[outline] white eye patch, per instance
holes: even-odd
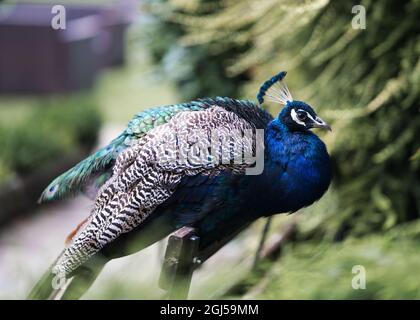
[[[304,126],[306,126],[305,122],[301,120],[300,121],[297,115],[297,113],[294,108],[293,110],[292,108],[291,113],[291,117],[293,120],[294,121],[298,124]],[[307,112],[301,109],[297,110],[300,112],[304,112],[308,115],[307,116],[313,119]]]
[[[315,119],[308,113],[307,112],[308,117],[315,123],[319,125],[323,125],[326,123],[323,120],[318,117],[315,118]]]
[[[312,123],[315,123],[319,125],[321,125],[326,124],[318,117],[314,118],[311,114],[306,111],[302,109],[298,109],[298,112],[302,112],[306,113],[307,118],[308,118],[314,122]],[[293,108],[291,111],[291,116],[294,121],[298,124],[301,125],[306,126],[305,122],[299,119],[297,113]]]
[[[317,119],[314,119],[315,122],[320,125],[324,125],[325,123],[323,120],[318,117],[315,118]]]

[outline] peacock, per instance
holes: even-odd
[[[321,198],[328,188],[331,180],[330,158],[325,145],[317,135],[312,132],[312,128],[332,129],[307,103],[293,99],[284,80],[286,72],[282,71],[265,82],[258,92],[257,103],[247,100],[239,100],[225,97],[205,98],[185,103],[155,107],[135,115],[124,131],[107,145],[52,181],[40,197],[40,202],[56,200],[83,192],[93,197],[94,204],[90,214],[67,238],[65,248],[28,296],[33,299],[47,299],[57,289],[54,283],[58,276],[71,284],[63,298],[78,298],[88,289],[104,266],[110,260],[136,252],[160,240],[182,226],[192,226],[198,230],[200,245],[204,247],[233,233],[243,226],[261,217],[268,217],[278,213],[291,213],[310,205]],[[262,106],[266,99],[283,106],[275,119]],[[261,170],[251,171],[258,166],[257,162],[262,162]],[[256,139],[259,131],[261,139]]]

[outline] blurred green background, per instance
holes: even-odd
[[[222,281],[205,284],[217,293],[206,297],[234,297],[280,299],[420,299],[420,281],[416,271],[420,267],[419,244],[420,234],[420,104],[420,2],[395,0],[350,2],[319,0],[310,1],[186,0],[145,0],[139,2],[140,17],[130,28],[127,39],[128,61],[124,68],[105,72],[91,93],[43,98],[0,97],[0,181],[31,173],[47,162],[76,148],[93,146],[102,120],[102,129],[112,126],[122,127],[133,115],[147,107],[215,95],[254,99],[260,83],[282,70],[288,70],[287,82],[294,98],[310,103],[324,119],[332,123],[333,131],[323,137],[333,158],[334,180],[330,190],[318,203],[296,214],[298,232],[295,241],[287,245],[279,261],[266,263],[255,271],[235,280],[235,290],[216,291]],[[154,295],[120,282],[93,294],[94,298],[146,298]],[[366,270],[366,290],[354,290],[351,285],[353,265],[363,265]],[[360,4],[366,8],[366,29],[352,29],[352,6]],[[240,255],[251,255],[263,221],[258,221],[247,234],[251,244]],[[270,235],[278,233],[293,217],[276,217]],[[276,105],[267,105],[273,115],[280,111]],[[226,268],[222,259],[214,268]],[[225,278],[233,277],[225,271]]]

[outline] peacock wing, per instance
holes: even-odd
[[[217,175],[228,170],[233,174],[243,174],[248,167],[252,166],[253,162],[241,157],[255,151],[254,136],[243,133],[256,130],[255,124],[222,107],[215,105],[202,111],[190,112],[181,112],[171,118],[167,123],[152,129],[120,153],[116,159],[111,178],[101,187],[96,198],[94,207],[86,223],[79,231],[63,252],[54,268],[54,272],[68,275],[105,246],[123,234],[131,231],[153,213],[155,209],[173,195],[183,177],[199,175]],[[213,153],[208,153],[211,145]]]
[[[40,197],[39,202],[43,202],[60,199],[64,197],[74,195],[82,191],[86,193],[90,197],[94,198],[98,190],[109,178],[112,174],[112,168],[119,154],[147,134],[150,130],[168,122],[173,117],[180,112],[185,111],[195,111],[202,110],[210,106],[202,101],[193,101],[186,103],[162,106],[151,108],[135,115],[123,132],[106,146],[102,148],[53,180],[43,192]]]

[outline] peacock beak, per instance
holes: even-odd
[[[312,127],[315,128],[328,129],[326,130],[332,131],[332,129],[330,125],[319,117],[316,117],[313,122]]]

